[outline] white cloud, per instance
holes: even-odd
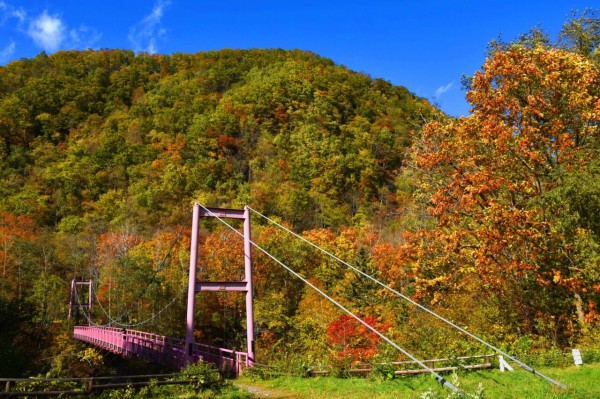
[[[58,50],[65,38],[65,27],[60,17],[48,15],[45,10],[40,16],[31,21],[27,33],[33,40],[35,44],[47,51],[52,52]]]
[[[84,49],[93,48],[103,35],[95,29],[85,25],[81,25],[77,28],[72,28],[67,25],[59,14],[51,14],[46,10],[36,16],[31,15],[22,7],[15,7],[3,0],[0,0],[0,26],[8,25],[6,30],[11,30],[23,34],[33,41],[36,46],[50,53],[62,49]],[[4,49],[0,48],[0,62],[5,62],[14,56],[16,48],[20,46],[19,41],[12,40]]]
[[[11,41],[4,49],[0,50],[0,62],[4,63],[5,62],[10,59],[12,55],[13,55],[16,48],[16,45],[14,41]]]
[[[16,8],[11,5],[4,2],[0,0],[0,24],[4,24],[9,18],[16,18],[20,24],[24,22],[27,16],[26,12],[21,8]]]
[[[16,9],[12,10],[10,15],[18,19],[20,23],[23,23],[25,20],[27,16],[26,12],[21,8],[20,9]]]
[[[84,25],[83,25],[76,29],[71,29],[69,32],[69,41],[68,45],[72,48],[84,49],[93,48],[95,43],[99,41],[102,35],[101,33],[94,29]]]
[[[158,39],[162,38],[166,34],[166,30],[160,26],[161,21],[165,8],[170,5],[170,0],[157,0],[151,12],[146,16],[137,24],[131,27],[129,33],[128,38],[133,46],[135,51],[145,51],[149,53],[156,53],[158,50],[157,43]]]
[[[440,87],[435,90],[435,97],[438,98],[442,96],[444,94],[454,85],[454,80],[446,85]]]

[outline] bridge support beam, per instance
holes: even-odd
[[[241,210],[214,208],[205,208],[196,203],[193,209],[192,231],[191,241],[187,315],[186,328],[186,339],[187,363],[194,362],[193,350],[194,334],[195,296],[197,292],[234,291],[246,293],[247,344],[247,365],[251,366],[255,362],[254,347],[254,326],[253,303],[252,271],[250,215],[248,206]],[[244,254],[244,266],[245,276],[243,281],[216,282],[200,281],[196,280],[196,270],[198,258],[199,217],[211,217],[239,219],[243,220]]]
[[[246,292],[246,308],[247,330],[247,341],[248,365],[252,365],[255,361],[254,345],[255,341],[254,332],[253,294],[252,275],[251,246],[251,234],[250,213],[249,209],[246,205],[244,208],[244,251],[245,273],[245,280],[247,285]]]
[[[71,283],[71,287],[69,307],[68,320],[70,320],[75,316],[79,316],[79,309],[87,309],[88,313],[88,326],[90,323],[90,317],[89,312],[91,312],[92,302],[92,280],[86,281],[79,280],[76,278],[74,278]],[[77,288],[83,285],[88,285],[87,303],[80,303]]]
[[[193,363],[192,350],[192,346],[194,342],[194,321],[195,307],[196,285],[196,272],[198,248],[199,222],[199,205],[195,203],[193,209],[190,257],[189,274],[188,297],[187,310],[185,348],[187,363]]]

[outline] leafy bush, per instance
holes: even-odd
[[[226,384],[226,382],[222,377],[214,365],[203,361],[198,362],[188,366],[181,371],[181,378],[193,380],[195,381],[192,386],[196,392],[211,390],[213,391],[220,392]]]

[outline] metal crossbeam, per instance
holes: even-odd
[[[211,281],[196,281],[196,292],[208,291],[212,292],[227,291],[248,292],[248,283],[244,281],[227,281],[223,282]]]
[[[246,211],[244,210],[233,209],[221,208],[215,208],[201,207],[199,210],[199,217],[213,217],[235,219],[239,219],[244,220],[246,217]]]

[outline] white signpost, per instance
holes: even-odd
[[[583,361],[582,356],[579,349],[572,349],[572,353],[574,361],[574,364],[578,366],[583,364]]]
[[[500,371],[503,372],[506,370],[510,371],[514,371],[513,370],[512,366],[505,361],[502,355],[499,355],[499,363]]]

